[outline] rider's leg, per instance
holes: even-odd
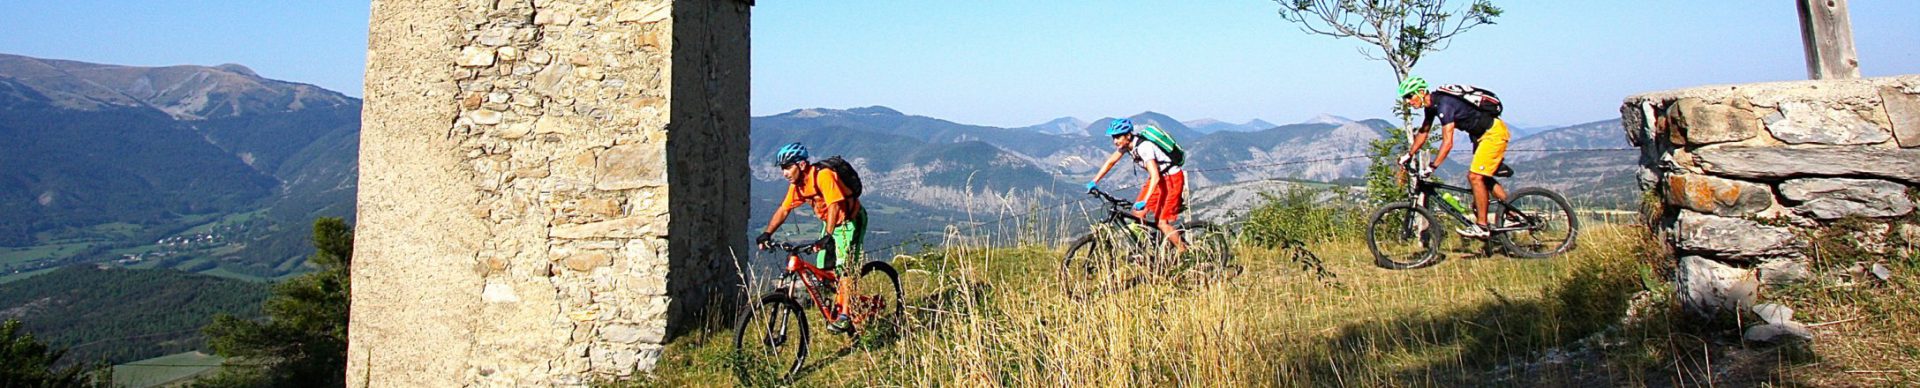
[[[1490,127],[1477,139],[1468,175],[1475,197],[1475,222],[1484,229],[1488,225],[1487,212],[1490,194],[1496,195],[1505,200],[1505,192],[1492,177],[1503,162],[1510,135],[1503,120],[1494,119]]]
[[[1163,218],[1158,220],[1156,225],[1159,229],[1175,247],[1177,252],[1181,253],[1185,253],[1188,248],[1178,229],[1175,228],[1172,220]]]
[[[1476,224],[1483,228],[1487,227],[1488,223],[1487,210],[1489,202],[1489,195],[1488,181],[1492,178],[1474,173],[1468,173],[1468,179],[1471,185],[1474,197],[1474,212]]]
[[[1188,251],[1188,247],[1179,230],[1175,227],[1177,219],[1184,205],[1184,172],[1179,172],[1163,177],[1160,197],[1156,202],[1148,204],[1155,212],[1158,227],[1180,254]]]
[[[851,264],[837,273],[840,273],[835,299],[836,307],[843,312],[848,312],[848,303],[850,296],[856,293],[854,278],[861,262],[864,236],[866,229],[867,215],[863,208],[856,211],[850,219],[832,232],[836,242],[835,251],[841,262]]]

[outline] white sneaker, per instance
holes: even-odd
[[[1489,237],[1489,232],[1484,228],[1478,225],[1469,225],[1469,226],[1455,230],[1455,231],[1464,237],[1479,239],[1483,239]]]

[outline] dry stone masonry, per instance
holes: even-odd
[[[1679,260],[1679,298],[1693,310],[1706,316],[1722,310],[1752,308],[1761,285],[1796,281],[1810,275],[1805,255],[1809,237],[1844,220],[1864,220],[1869,226],[1859,241],[1868,246],[1892,233],[1915,233],[1905,220],[1915,209],[1913,191],[1920,186],[1920,75],[1888,78],[1789,82],[1703,87],[1637,95],[1625,99],[1621,112],[1628,139],[1641,150],[1640,184],[1658,197],[1661,206],[1650,207],[1657,234],[1668,241]]]
[[[745,253],[748,182],[748,26],[751,2],[731,0],[375,0],[370,26],[349,350],[351,386],[576,386],[650,371],[667,339],[696,325],[711,303],[725,303],[739,281],[733,256]]]

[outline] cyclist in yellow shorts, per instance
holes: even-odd
[[[1454,144],[1454,130],[1458,129],[1467,133],[1474,145],[1468,177],[1474,196],[1475,223],[1458,231],[1463,237],[1484,238],[1489,235],[1488,212],[1489,194],[1504,201],[1507,197],[1506,189],[1493,177],[1501,168],[1510,137],[1506,124],[1494,114],[1483,111],[1461,96],[1449,93],[1431,93],[1427,81],[1417,76],[1410,76],[1398,86],[1400,95],[1412,108],[1424,110],[1423,122],[1416,130],[1409,152],[1400,159],[1403,165],[1414,157],[1414,153],[1425,145],[1429,138],[1431,126],[1437,121],[1441,126],[1441,141],[1435,158],[1428,166],[1428,172],[1437,169],[1447,157]]]

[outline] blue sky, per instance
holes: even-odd
[[[1309,35],[1274,15],[1272,1],[827,1],[761,0],[753,11],[753,115],[767,115],[799,108],[886,105],[906,112],[977,124],[1020,127],[1068,115],[1088,119],[1154,110],[1182,119],[1213,118],[1237,122],[1259,117],[1277,123],[1299,122],[1323,112],[1357,118],[1386,116],[1394,84],[1386,64],[1361,58],[1358,41]],[[1508,103],[1508,119],[1524,125],[1572,124],[1615,117],[1620,99],[1628,94],[1694,85],[1803,79],[1805,73],[1795,13],[1789,1],[1624,1],[1504,1],[1505,17],[1460,36],[1449,50],[1428,55],[1415,71],[1438,83],[1472,83],[1500,92]],[[271,78],[310,83],[358,96],[365,52],[367,3],[342,1],[275,2],[218,0],[163,2],[78,0],[0,2],[0,20],[9,20],[0,38],[0,52],[115,64],[150,65],[242,63]],[[1852,1],[1855,41],[1867,76],[1919,73],[1920,3],[1898,0]]]

